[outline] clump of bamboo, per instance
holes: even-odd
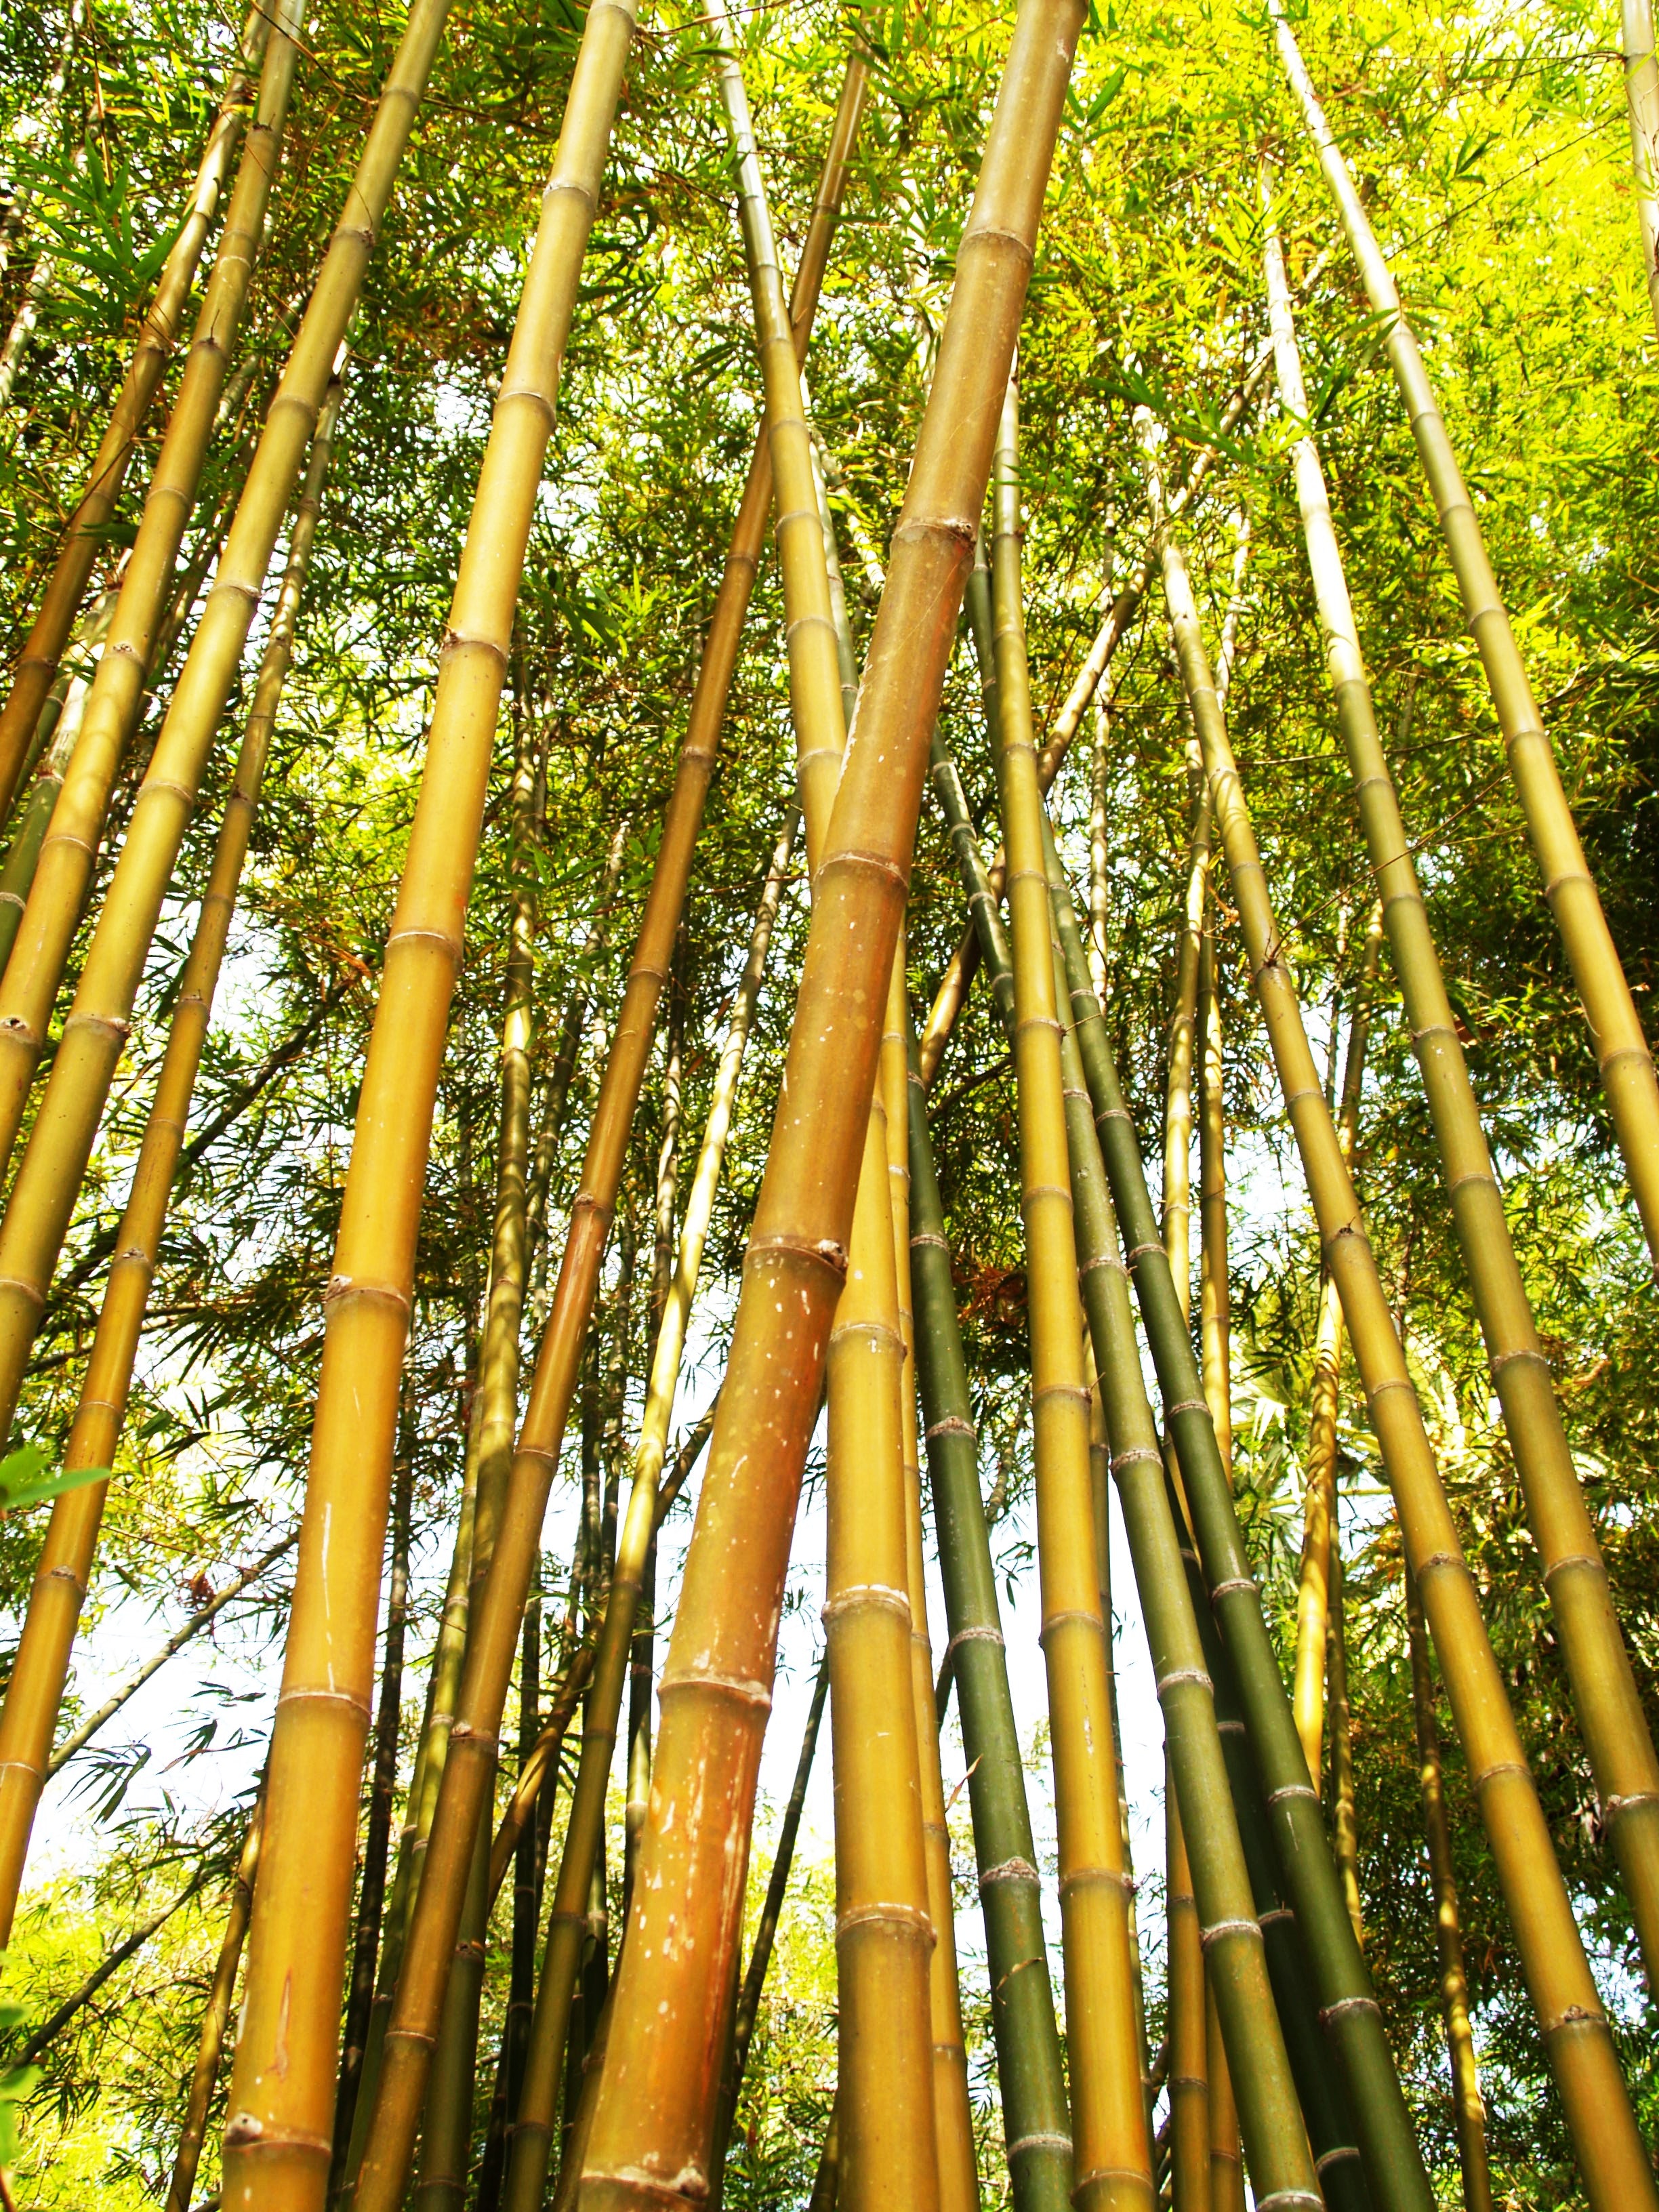
[[[143,426],[167,365],[212,222],[242,135],[254,72],[258,70],[277,16],[272,9],[256,5],[247,18],[239,45],[237,62],[225,88],[200,161],[184,222],[162,267],[121,388],[20,659],[0,722],[0,821],[10,809],[40,708],[47,696],[100,550]]]
[[[1504,743],[1507,760],[1589,1025],[1613,1127],[1655,1266],[1659,1268],[1659,1085],[1650,1054],[1484,543],[1480,527],[1399,293],[1316,95],[1279,0],[1268,0],[1280,57],[1340,216],[1373,312],[1386,327],[1388,349],[1460,590],[1467,623],[1480,656]]]
[[[340,1992],[381,1550],[424,1163],[492,750],[478,735],[495,727],[521,569],[553,416],[558,374],[634,26],[629,7],[598,0],[586,15],[561,135],[492,422],[445,641],[424,770],[364,1073],[332,1276],[296,1585],[272,1740],[265,1873],[255,1902],[246,2008],[225,2141],[226,2191],[307,2190],[327,2164]],[[368,149],[379,215],[442,24],[443,0],[433,0],[413,18]],[[474,1793],[459,1835],[441,1836],[442,1784],[419,1897],[454,1888],[478,1836],[482,1793]],[[479,1732],[462,1685],[444,1780],[469,1753],[493,1774],[494,1723]],[[381,2185],[372,2126],[356,2184],[361,2204]],[[358,231],[339,288],[353,295],[371,239]],[[297,384],[327,269],[288,374]],[[384,2106],[395,2052],[388,2029],[375,2111]],[[428,1972],[447,1974],[454,1915]],[[509,1676],[523,1591],[505,1636]],[[474,1623],[466,1662],[488,1647]],[[414,1978],[406,1945],[398,1999]],[[279,422],[280,392],[264,441]]]
[[[1659,1977],[1659,1763],[1612,1603],[1595,1525],[1583,1499],[1547,1359],[1533,1318],[1376,720],[1316,448],[1306,436],[1294,448],[1298,499],[1338,710],[1401,991],[1451,1194],[1453,1217],[1566,1665],[1577,1710],[1650,1977]],[[1291,413],[1307,412],[1277,235],[1269,228],[1267,257],[1282,393]]]
[[[164,1060],[116,1244],[116,1255],[64,1458],[67,1469],[111,1468],[118,1440],[154,1269],[207,1031],[294,636],[342,389],[337,381],[325,404],[295,520],[289,556],[192,945],[183,975]],[[0,1720],[0,1948],[8,1941],[108,1487],[106,1479],[70,1492],[55,1500]]]
[[[1201,738],[1217,820],[1268,1036],[1324,1245],[1326,1263],[1335,1278],[1407,1549],[1421,1587],[1530,1986],[1593,2205],[1659,2203],[1601,2008],[1484,1623],[1312,1054],[1271,906],[1243,793],[1214,691],[1185,565],[1171,532],[1161,532],[1164,577],[1184,681]],[[1153,501],[1158,492],[1156,442],[1149,414],[1137,410]],[[1265,1782],[1276,1793],[1272,1751],[1252,1729]],[[1345,1908],[1341,1917],[1351,1960],[1359,1955]],[[1290,1745],[1301,1773],[1306,1769],[1292,1726]],[[1367,2159],[1373,2188],[1382,2185],[1379,2160]],[[1310,1785],[1302,1781],[1302,1802],[1317,1815]],[[1357,2097],[1362,2129],[1370,2118],[1364,2094]]]
[[[644,2204],[708,2172],[720,2031],[739,1936],[744,1841],[749,1832],[795,1505],[824,1368],[829,1330],[846,1279],[847,1250],[927,752],[972,547],[961,520],[980,511],[1081,13],[1074,0],[1023,0],[958,258],[957,274],[830,831],[815,876],[812,919],[779,1111],[744,1269],[728,1365],[660,1693],[662,1718],[629,1932],[616,1989],[610,2051],[585,2162],[581,2199],[586,2212]]]

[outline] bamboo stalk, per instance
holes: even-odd
[[[1330,1567],[1330,1611],[1327,1660],[1331,1710],[1332,1759],[1332,1849],[1356,1941],[1364,1948],[1363,1905],[1358,1878],[1357,1810],[1352,1740],[1352,1720],[1347,1686],[1344,1571],[1337,1515],[1333,1511],[1329,1536]]]
[[[1170,2198],[1173,2212],[1211,2212],[1210,2129],[1205,1969],[1201,1930],[1172,1767],[1165,1752],[1166,1994],[1170,2057],[1168,2077],[1170,2107]]]
[[[994,469],[995,659],[1000,714],[997,760],[999,802],[1007,856],[1015,991],[1014,1054],[1018,1081],[1022,1212],[1026,1245],[1040,1581],[1058,1829],[1063,1958],[1074,2146],[1073,2203],[1083,2207],[1152,2206],[1153,2196],[1127,1942],[1127,1887],[1121,1849],[1089,1457],[1089,1394],[1082,1368],[1082,1320],[1066,1152],[1060,1033],[1023,611],[1016,385],[1009,382]],[[1202,2033],[1201,1966],[1198,2017]]]
[[[1372,311],[1386,325],[1388,349],[1462,599],[1466,623],[1478,648],[1551,910],[1560,932],[1588,1023],[1611,1119],[1651,1256],[1659,1269],[1659,1079],[1559,776],[1559,772],[1485,546],[1480,527],[1398,290],[1327,122],[1279,0],[1268,0],[1279,55],[1341,217]]]
[[[294,522],[289,563],[271,626],[195,933],[181,980],[164,1060],[121,1225],[93,1346],[64,1455],[66,1469],[112,1468],[118,1443],[156,1257],[200,1063],[288,665],[341,394],[336,381],[325,404]],[[0,1947],[8,1940],[108,1488],[107,1478],[65,1494],[53,1506],[0,1720]]]
[[[926,761],[972,545],[965,520],[980,511],[1081,11],[1073,0],[1023,0],[958,258],[957,277],[824,854],[815,872],[813,915],[780,1104],[747,1258],[719,1413],[659,1696],[662,1715],[631,1929],[617,1987],[612,2039],[583,2172],[583,2212],[619,2212],[708,2172],[725,1998],[738,1941],[743,1839],[749,1831],[791,1533],[846,1256]],[[689,1956],[675,1930],[696,1932]]]
[[[18,662],[0,721],[0,821],[3,821],[15,797],[28,744],[81,605],[148,412],[165,370],[219,201],[242,137],[250,94],[278,17],[276,9],[257,5],[250,13],[196,173],[185,219],[163,264],[120,390]]]
[[[1656,332],[1659,329],[1659,62],[1656,62],[1654,27],[1650,0],[1621,0],[1621,42],[1632,148],[1632,164],[1644,276]]]
[[[1311,1782],[1317,1795],[1322,1793],[1324,1700],[1336,1510],[1337,1430],[1344,1333],[1341,1305],[1333,1277],[1322,1270],[1317,1310],[1293,1671],[1292,1705]],[[1365,1058],[1383,926],[1382,901],[1370,908],[1346,1042],[1336,1128],[1345,1162],[1353,1170]]]
[[[1331,1272],[1334,1274],[1406,1543],[1419,1578],[1548,2052],[1594,2206],[1659,2203],[1602,2011],[1429,1442],[1306,1036],[1290,969],[1278,957],[1279,934],[1224,724],[1216,710],[1203,643],[1180,549],[1166,528],[1162,538],[1164,582],[1187,688],[1201,735],[1215,811],[1258,994]],[[1277,1746],[1252,1726],[1253,1739],[1270,1791],[1276,1790]],[[1150,416],[1137,410],[1150,486],[1157,497],[1157,465]],[[1201,1524],[1199,1532],[1212,1585],[1223,1580],[1218,1560]],[[1357,2095],[1361,2130],[1374,2124],[1376,2090]],[[1301,1782],[1296,1805],[1318,1818],[1311,1787]],[[1373,2188],[1394,2178],[1375,2157],[1367,2157]],[[1351,1968],[1359,1955],[1345,1910],[1342,1918]],[[1316,1971],[1323,1977],[1320,1944],[1310,1941]]]
[[[1306,437],[1294,449],[1298,495],[1338,710],[1397,975],[1449,1185],[1455,1227],[1564,1655],[1577,1714],[1650,1981],[1659,1980],[1659,1763],[1610,1597],[1595,1527],[1585,1505],[1514,1247],[1374,713],[1316,446]],[[1306,412],[1276,240],[1270,229],[1267,264],[1285,405]]]
[[[251,1911],[258,1858],[264,1804],[262,1793],[251,1814],[234,1875],[225,1929],[210,1985],[198,2039],[198,2053],[186,2097],[185,2113],[165,2204],[165,2212],[189,2212],[230,2015],[233,1996]]]
[[[1486,2140],[1486,2112],[1479,2085],[1448,1816],[1428,1640],[1414,1577],[1407,1563],[1403,1569],[1414,1721],[1419,1758],[1419,1778],[1435,1908],[1441,1991],[1465,2212],[1495,2212]]]

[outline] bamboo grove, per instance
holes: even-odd
[[[1659,70],[1647,0],[1431,11],[1409,0],[645,7],[632,0],[413,0],[402,15],[311,0],[48,0],[0,27],[0,2203],[243,2212],[635,2212],[674,2203],[873,2212],[1316,2212],[1658,2205],[1659,1096],[1648,1035],[1659,880],[1659,607],[1651,567],[1659,398]]]

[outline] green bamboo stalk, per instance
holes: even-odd
[[[1341,219],[1371,307],[1386,328],[1388,350],[1462,599],[1466,622],[1478,648],[1550,907],[1560,932],[1588,1023],[1611,1118],[1650,1253],[1659,1268],[1659,1085],[1650,1054],[1484,543],[1482,532],[1401,297],[1314,89],[1279,0],[1268,0],[1279,55]],[[1433,1603],[1425,1586],[1424,1596],[1432,1620]]]
[[[1200,732],[1215,811],[1255,981],[1329,1267],[1336,1278],[1390,1486],[1435,1636],[1544,2036],[1594,2206],[1659,2203],[1608,2031],[1474,1589],[1312,1055],[1274,919],[1225,725],[1218,711],[1185,563],[1167,527],[1161,538],[1164,583],[1186,686]],[[1212,1518],[1201,1485],[1193,1486],[1205,1568],[1245,1692],[1253,1743],[1270,1795],[1301,1829],[1319,1824],[1315,1798],[1230,1509]],[[1388,2059],[1346,1909],[1339,1929],[1320,1925],[1303,1906],[1304,1869],[1316,1853],[1281,1851],[1328,2013],[1336,2001],[1333,1960],[1365,2002],[1338,2014],[1337,2033],[1358,2021]],[[1391,2064],[1365,2082],[1349,2055],[1362,2139],[1400,2096]],[[1151,495],[1158,499],[1156,437],[1149,413],[1136,410]],[[1255,1698],[1249,1644],[1258,1635],[1276,1696]],[[1368,2174],[1379,2196],[1397,2181],[1396,2171],[1366,2146]],[[1224,1587],[1234,1576],[1244,1577],[1237,1599]],[[1321,1874],[1331,1865],[1319,1837]]]
[[[1206,1979],[1201,1929],[1183,1832],[1172,1764],[1166,1747],[1165,1771],[1166,2000],[1170,2057],[1168,2077],[1170,2202],[1174,2212],[1211,2212],[1209,2091],[1206,2010]]]
[[[1374,714],[1316,449],[1308,436],[1293,451],[1299,499],[1337,705],[1405,1008],[1451,1194],[1453,1217],[1564,1655],[1582,1729],[1651,1983],[1659,1980],[1659,1763],[1612,1603],[1595,1524],[1586,1509],[1514,1247]],[[1293,331],[1275,236],[1269,228],[1267,267],[1285,406],[1306,415]]]

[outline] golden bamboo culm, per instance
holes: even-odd
[[[273,617],[191,947],[182,975],[162,1066],[116,1241],[115,1255],[64,1458],[66,1469],[107,1468],[113,1465],[167,1206],[179,1163],[279,702],[289,662],[343,386],[336,380],[325,404],[301,496],[295,503],[288,564]],[[70,1492],[54,1501],[0,1718],[0,1948],[8,1942],[108,1490],[106,1480]]]
[[[1388,350],[1461,592],[1466,623],[1479,650],[1503,738],[1509,767],[1586,1017],[1615,1134],[1656,1269],[1659,1269],[1659,1079],[1580,839],[1468,490],[1400,295],[1315,91],[1279,0],[1268,0],[1279,55],[1340,215],[1373,313],[1386,325]]]
[[[1598,1792],[1650,1976],[1659,1977],[1659,1763],[1611,1598],[1595,1528],[1583,1498],[1547,1361],[1535,1327],[1376,723],[1316,445],[1305,434],[1292,449],[1297,494],[1331,679],[1395,964],[1450,1192],[1455,1227],[1567,1669]],[[1306,399],[1277,233],[1268,228],[1266,264],[1284,404],[1292,416],[1306,419]]]
[[[1185,684],[1202,741],[1216,818],[1259,1001],[1320,1230],[1326,1264],[1334,1277],[1407,1547],[1419,1585],[1549,2057],[1595,2212],[1659,2203],[1603,2012],[1498,1670],[1311,1051],[1269,897],[1242,786],[1215,695],[1185,564],[1172,532],[1159,530],[1164,580]],[[1158,495],[1158,433],[1144,407],[1135,413],[1154,504]]]
[[[198,169],[185,218],[164,262],[116,402],[14,673],[12,687],[0,716],[0,823],[3,822],[15,795],[40,711],[48,694],[107,532],[143,425],[169,359],[201,257],[242,136],[254,74],[260,67],[276,16],[276,9],[258,4],[251,11]]]
[[[197,2057],[186,2097],[185,2115],[165,2203],[165,2212],[190,2212],[212,2100],[231,2015],[232,2001],[251,1913],[263,1820],[263,1795],[255,1802],[234,1877],[230,1906],[204,2012]]]
[[[383,88],[352,185],[265,422],[214,581],[139,792],[0,1231],[0,1426],[9,1423],[58,1253],[121,1053],[146,957],[280,532],[357,298],[446,19],[449,0],[416,0]],[[50,1012],[50,998],[13,1000],[11,991],[33,959],[33,926],[27,914],[0,995],[0,1150],[15,1137]],[[44,856],[30,907],[48,890]]]
[[[585,2159],[580,2198],[585,2212],[647,2205],[708,2167],[726,2008],[740,1934],[742,1854],[750,1823],[796,1500],[826,1365],[829,1332],[847,1279],[847,1252],[927,754],[972,548],[963,521],[981,510],[1081,12],[1073,0],[1024,0],[1019,14],[959,255],[957,278],[826,845],[815,871],[812,919],[773,1139],[747,1255],[728,1363],[659,1695],[662,1717],[629,1929],[615,1986],[610,2048]]]
[[[1058,1009],[1024,621],[1016,383],[1008,383],[994,469],[993,585],[1000,723],[997,753],[999,802],[1006,853],[1015,988],[1014,1042],[1032,1366],[1032,1415],[1040,1582],[1058,1830],[1062,1942],[1073,2142],[1073,2203],[1091,2212],[1154,2204],[1128,1939],[1129,1880],[1123,1859],[1090,1458],[1090,1392],[1083,1365],[1083,1324],[1067,1156]]]
[[[372,1692],[379,1583],[424,1166],[522,568],[554,415],[559,374],[632,34],[631,9],[598,0],[587,15],[483,462],[444,641],[423,771],[361,1090],[331,1279],[296,1580],[272,1739],[264,1859],[250,1937],[247,1988],[225,2135],[226,2204],[269,2209],[320,2205],[329,2171],[338,2027],[363,1749]],[[398,95],[372,135],[378,216],[389,189],[392,145],[400,149],[442,25],[443,0],[434,0],[408,30],[392,77]],[[493,1764],[493,1725],[468,1736],[463,1680],[419,1896],[434,1891],[443,1793],[465,1749]],[[356,2188],[361,2206],[384,2181],[374,2141],[394,2065],[395,2005]],[[372,222],[349,264],[352,293],[374,231]],[[475,1799],[461,1844],[470,1852],[479,1826]],[[398,2002],[411,1977],[406,1948]],[[289,377],[306,351],[304,327]]]

